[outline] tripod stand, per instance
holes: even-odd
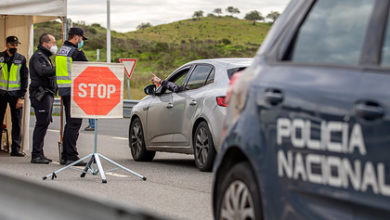
[[[49,178],[53,179],[57,178],[57,174],[88,158],[90,158],[87,164],[83,170],[80,176],[82,179],[87,173],[89,169],[93,175],[97,175],[99,173],[101,177],[102,181],[102,183],[107,183],[107,181],[101,162],[100,157],[117,167],[113,169],[108,171],[108,172],[119,169],[122,169],[140,178],[145,181],[146,177],[139,174],[125,167],[106,157],[101,154],[97,153],[97,142],[98,124],[98,120],[96,119],[95,125],[94,140],[94,152],[70,164],[43,177],[42,179],[45,180]],[[92,166],[95,165],[95,167]]]

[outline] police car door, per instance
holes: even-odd
[[[266,144],[272,146],[272,156],[268,164],[273,164],[273,178],[267,178],[264,188],[276,186],[277,191],[271,191],[267,197],[277,212],[277,219],[353,219],[353,210],[351,204],[355,204],[351,199],[355,195],[354,184],[363,174],[357,170],[354,157],[365,154],[361,129],[357,123],[353,110],[362,76],[360,61],[362,50],[375,5],[375,0],[320,0],[307,2],[290,22],[282,37],[277,42],[276,49],[268,60],[269,65],[260,73],[258,79],[260,86],[257,100],[261,108],[262,127],[265,132]]]
[[[360,161],[362,172],[362,180],[356,184],[359,192],[355,197],[358,202],[365,205],[360,210],[366,215],[355,216],[361,218],[367,217],[380,219],[390,215],[390,130],[390,34],[389,1],[382,1],[380,9],[382,10],[377,10],[375,22],[367,40],[365,57],[363,57],[363,61],[366,67],[362,80],[362,84],[359,89],[358,98],[355,103],[354,110],[357,117],[357,122],[361,125],[364,142],[365,150],[364,154],[356,154],[355,160]]]

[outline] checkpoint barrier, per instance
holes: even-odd
[[[0,206],[1,208],[0,219],[25,220],[25,219],[32,220],[50,219],[61,220],[76,219],[113,220],[134,219],[147,220],[162,219],[157,217],[136,209],[115,203],[111,201],[93,199],[57,189],[34,182],[0,173],[0,187],[2,191],[0,198]]]

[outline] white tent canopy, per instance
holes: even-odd
[[[0,3],[0,14],[5,15],[20,15],[41,16],[66,16],[67,13],[66,0],[2,0]]]
[[[16,35],[21,43],[17,51],[28,58],[32,56],[34,46],[33,43],[33,24],[52,20],[61,17],[66,16],[67,12],[67,0],[0,0],[0,51],[5,51],[5,39],[7,36]],[[23,149],[26,153],[29,148],[29,135],[30,103],[27,95],[26,94],[23,122],[23,127],[22,131],[23,135]],[[11,126],[10,117],[6,117],[5,120],[9,131]],[[8,111],[5,116],[11,116]]]

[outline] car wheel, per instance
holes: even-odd
[[[263,219],[262,215],[262,211],[261,198],[256,182],[255,178],[251,171],[249,164],[245,162],[242,162],[237,164],[231,169],[228,172],[221,180],[221,190],[217,191],[216,199],[217,203],[216,215],[216,219],[222,220],[227,219],[237,219],[254,220]]]
[[[130,126],[129,133],[129,148],[130,146],[132,156],[135,161],[152,161],[155,155],[155,151],[150,151],[146,150],[144,136],[142,126],[142,124],[139,118],[135,118],[132,122]]]
[[[210,171],[212,168],[214,161],[216,153],[214,146],[213,139],[210,131],[206,122],[202,121],[197,127],[194,133],[193,140],[194,155],[195,161],[196,166],[202,171]]]

